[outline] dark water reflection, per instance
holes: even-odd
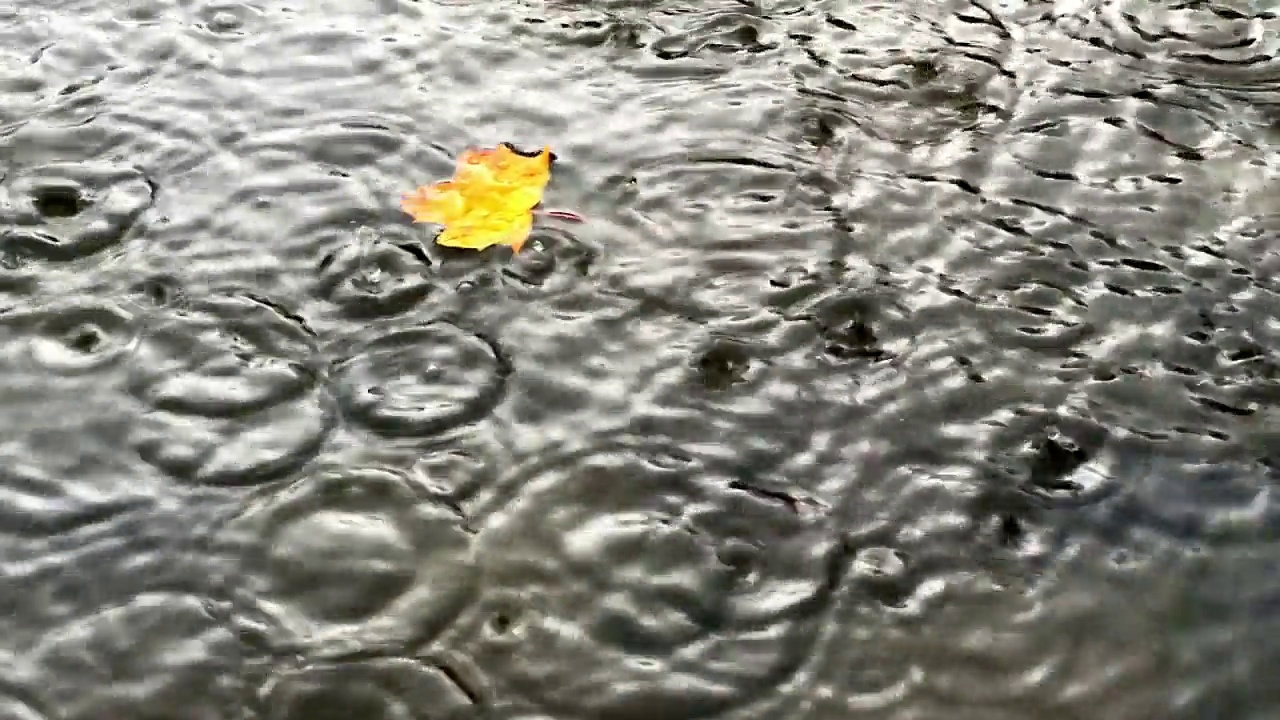
[[[1280,530],[1275,402],[1280,393],[1279,17],[1262,2],[1217,1],[531,2],[59,2],[0,5],[0,379],[0,718],[59,718],[767,718],[1273,718],[1280,696],[1267,671],[1280,661]],[[398,211],[399,193],[448,174],[459,150],[504,141],[554,148],[559,158],[547,205],[583,212],[587,225],[542,221],[522,254],[447,252]]]

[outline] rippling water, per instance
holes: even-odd
[[[3,720],[428,718],[773,719],[1275,718],[1280,694],[1267,671],[1280,664],[1280,438],[1275,425],[1280,387],[1280,14],[1265,0],[972,0],[430,1],[276,3],[52,0],[0,8],[0,687]],[[446,251],[397,209],[400,193],[448,174],[461,149],[507,141],[558,153],[548,204],[586,214],[583,226],[544,219],[522,253]]]

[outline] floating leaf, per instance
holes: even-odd
[[[434,223],[445,227],[436,238],[436,243],[447,246],[480,250],[496,245],[508,245],[518,252],[532,229],[533,211],[539,204],[550,178],[551,152],[547,146],[535,155],[525,155],[504,142],[492,149],[469,149],[460,156],[452,179],[421,187],[403,197],[401,207],[419,223]]]

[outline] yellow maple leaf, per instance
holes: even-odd
[[[547,146],[535,155],[524,155],[505,143],[494,148],[466,150],[458,159],[453,178],[419,188],[403,197],[401,207],[415,222],[439,224],[445,228],[436,236],[436,243],[447,246],[480,250],[496,245],[508,245],[518,252],[531,231],[534,208],[538,206],[550,177],[551,151]]]

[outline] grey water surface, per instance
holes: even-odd
[[[1273,720],[1280,713],[1280,278],[1280,7],[1261,0],[580,0],[41,1],[0,4],[0,720],[655,720]],[[401,193],[448,176],[461,150],[503,143],[557,153],[545,206],[584,214],[585,224],[543,217],[521,253],[448,251],[398,209]]]

